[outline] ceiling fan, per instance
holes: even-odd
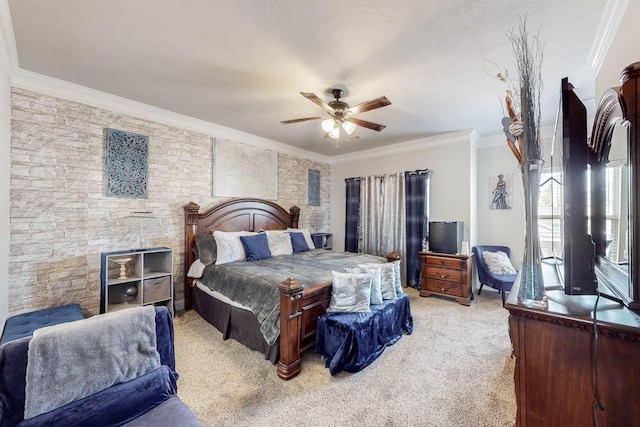
[[[339,140],[341,127],[349,136],[353,133],[356,126],[362,127],[377,131],[382,131],[386,126],[353,117],[354,115],[390,105],[392,103],[384,96],[361,103],[353,107],[340,100],[344,92],[342,89],[335,88],[330,90],[335,100],[327,103],[313,93],[300,92],[303,96],[326,110],[329,116],[323,120],[321,126],[325,133],[325,138],[328,137]],[[316,116],[282,121],[281,124],[288,124],[322,119],[324,117]]]

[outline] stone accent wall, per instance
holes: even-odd
[[[174,266],[176,309],[183,308],[184,216],[182,206],[192,200],[205,209],[220,201],[212,198],[212,160],[213,152],[211,136],[13,87],[12,94],[12,117],[10,207],[9,314],[75,302],[79,303],[87,314],[99,313],[100,285],[100,252],[139,248],[139,230],[127,217],[136,211],[152,211],[155,218],[144,230],[144,247],[166,246],[174,249]],[[105,131],[107,127],[143,134],[149,137],[148,199],[136,199],[105,197]],[[307,227],[316,212],[324,217],[323,229],[329,230],[329,165],[279,153],[279,204],[286,208],[296,205],[301,208],[301,227]],[[321,169],[322,203],[320,207],[307,207],[307,168]]]

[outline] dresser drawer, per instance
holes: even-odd
[[[438,266],[457,269],[464,269],[464,260],[453,258],[435,257],[429,256],[425,256],[425,261],[426,265],[431,266]]]
[[[462,271],[458,270],[445,268],[440,268],[430,266],[426,268],[426,277],[429,279],[441,280],[454,282],[458,282],[458,283],[462,281]]]
[[[428,279],[426,286],[428,291],[460,297],[463,297],[462,287],[460,283],[449,282],[445,281]]]

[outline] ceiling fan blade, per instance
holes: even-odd
[[[377,131],[382,131],[385,127],[386,129],[386,125],[382,125],[367,121],[351,117],[351,118],[347,119],[347,121],[351,122],[356,125],[362,127]]]
[[[324,101],[316,95],[314,93],[310,93],[300,92],[303,96],[321,107],[329,112],[334,112],[334,109],[330,106]]]
[[[391,105],[391,103],[385,96],[381,96],[381,97],[368,101],[362,103],[352,107],[347,110],[349,113],[356,114]]]
[[[307,121],[313,120],[317,120],[323,118],[318,116],[319,117],[310,117],[294,119],[283,121],[280,122],[283,124],[289,124]]]

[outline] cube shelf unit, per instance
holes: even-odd
[[[138,306],[148,305],[165,306],[174,314],[173,253],[172,249],[164,247],[146,249],[105,252],[101,253],[101,291],[100,312],[105,313]]]
[[[311,233],[311,237],[313,242],[316,249],[320,249],[320,248],[328,250],[332,250],[332,233],[317,232],[319,233]]]

